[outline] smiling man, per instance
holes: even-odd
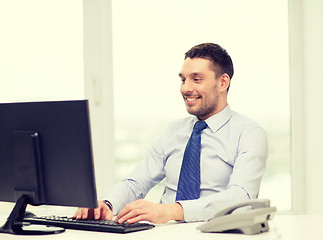
[[[191,58],[187,57],[184,62],[181,73],[179,75],[182,80],[181,91],[185,101],[187,110],[191,114],[197,116],[200,120],[204,120],[223,110],[227,105],[227,90],[231,79],[227,73],[222,74],[218,74],[211,68],[215,68],[214,63],[210,60],[202,58]]]
[[[267,155],[267,141],[266,134],[260,126],[246,117],[231,110],[227,102],[227,97],[231,79],[233,75],[233,66],[231,58],[221,46],[211,43],[206,43],[195,46],[186,53],[183,65],[179,74],[181,81],[180,91],[183,97],[187,110],[192,116],[171,123],[164,134],[147,153],[145,160],[125,179],[110,190],[102,199],[98,201],[99,207],[95,209],[80,208],[75,214],[76,218],[112,219],[114,214],[116,215],[115,221],[122,223],[126,221],[130,223],[146,220],[155,223],[164,223],[172,220],[201,221],[210,219],[217,211],[229,205],[252,198],[256,198],[259,191],[261,179],[265,170]],[[165,178],[165,191],[159,204],[149,202],[143,199],[150,189]]]

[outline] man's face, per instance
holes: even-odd
[[[193,115],[197,116],[200,120],[204,120],[220,111],[218,106],[219,96],[219,85],[220,80],[216,78],[215,72],[210,68],[212,62],[208,60],[201,58],[188,58],[184,61],[181,72],[180,71],[179,75],[182,81],[180,91],[184,99],[186,106],[188,112]]]

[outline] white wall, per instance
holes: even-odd
[[[305,173],[306,177],[305,182],[305,194],[307,198],[305,204],[306,212],[311,213],[319,212],[323,213],[323,159],[321,152],[323,145],[323,96],[322,92],[323,88],[323,1],[319,0],[303,0],[304,26],[304,80],[303,87],[304,85],[305,119]]]
[[[322,171],[323,167],[323,157],[320,150],[323,148],[323,113],[322,109],[323,99],[322,91],[323,87],[323,15],[323,1],[319,0],[290,0],[290,37],[291,59],[292,112],[292,142],[293,168],[293,196],[295,211],[299,213],[323,213],[323,175]]]

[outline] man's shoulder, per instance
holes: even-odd
[[[240,121],[248,123],[256,123],[253,119],[239,112],[231,110],[233,111],[231,111],[232,113],[232,118],[238,121]]]
[[[237,127],[242,128],[257,128],[262,129],[261,125],[251,118],[245,115],[235,111],[232,111],[232,116],[230,120],[231,124]]]

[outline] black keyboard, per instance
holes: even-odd
[[[154,227],[154,225],[146,223],[131,223],[133,224],[123,223],[124,224],[117,223],[112,220],[104,220],[82,219],[76,219],[68,217],[48,216],[43,217],[39,217],[33,216],[35,217],[30,217],[24,218],[23,223],[24,225],[29,224],[35,224],[42,225],[59,227],[69,229],[85,230],[94,231],[106,232],[121,233],[126,233],[144,230],[150,229]]]

